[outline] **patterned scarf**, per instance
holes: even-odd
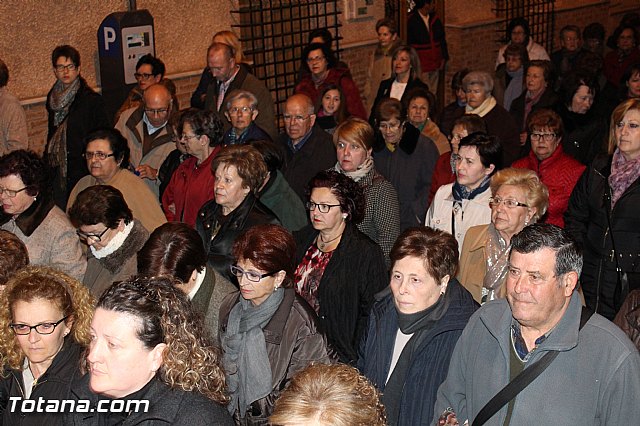
[[[364,161],[355,171],[351,172],[347,172],[342,169],[340,164],[341,163],[337,162],[334,168],[337,172],[341,173],[349,177],[355,181],[355,182],[359,182],[362,178],[368,174],[373,167],[374,164],[371,156],[368,156]]]
[[[611,173],[608,179],[610,185],[612,189],[612,194],[611,207],[612,210],[616,203],[627,189],[640,175],[640,157],[632,160],[626,160],[620,151],[616,149],[613,155],[611,170]]]
[[[81,78],[79,77],[66,88],[59,80],[55,83],[48,100],[49,107],[53,110],[54,116],[54,123],[56,130],[49,141],[46,149],[47,157],[51,166],[59,168],[59,171],[61,179],[56,183],[61,187],[57,189],[62,193],[66,193],[67,161],[67,118],[70,108],[81,85]]]
[[[69,86],[65,87],[59,79],[54,85],[48,100],[49,107],[54,111],[54,124],[56,127],[68,116],[69,109],[75,98],[76,94],[80,87],[80,78],[76,78]]]

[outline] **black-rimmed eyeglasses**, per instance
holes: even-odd
[[[85,240],[85,241],[91,239],[95,241],[96,242],[100,242],[102,237],[104,236],[104,235],[110,228],[106,227],[102,232],[98,234],[86,233],[80,230],[76,230],[76,233],[80,239]]]
[[[13,331],[17,335],[29,335],[34,328],[38,334],[43,335],[47,335],[52,334],[57,326],[68,318],[70,316],[65,316],[65,317],[56,322],[45,322],[41,323],[31,326],[26,324],[18,323],[12,323],[8,325]]]
[[[335,205],[326,204],[311,202],[313,201],[308,201],[305,205],[306,208],[311,211],[315,210],[316,208],[322,213],[328,213],[331,207],[339,207],[340,205],[339,204]]]

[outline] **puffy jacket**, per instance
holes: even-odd
[[[271,319],[263,329],[268,356],[271,368],[272,382],[272,392],[260,400],[253,402],[245,417],[241,419],[238,412],[234,415],[237,425],[268,425],[267,420],[273,410],[275,401],[294,375],[312,363],[322,363],[327,364],[335,362],[333,352],[328,349],[326,338],[319,330],[316,323],[317,316],[304,300],[297,295],[293,289],[284,289],[285,295],[280,305]],[[239,302],[240,292],[234,292],[225,297],[220,308],[220,338],[226,334],[228,319],[231,309]]]

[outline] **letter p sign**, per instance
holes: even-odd
[[[110,48],[110,44],[111,44],[116,41],[116,34],[115,30],[111,27],[106,27],[106,25],[103,29],[104,41],[104,50],[108,52]]]

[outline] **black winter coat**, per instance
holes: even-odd
[[[446,294],[449,299],[449,307],[444,315],[422,339],[414,351],[414,356],[406,374],[406,379],[401,397],[398,425],[407,426],[429,424],[433,418],[433,409],[438,388],[446,378],[451,357],[453,350],[469,319],[478,307],[472,296],[454,277],[449,283]],[[384,392],[390,368],[397,333],[399,329],[397,312],[391,290],[387,289],[376,296],[376,301],[372,309],[366,334],[362,340],[359,353],[358,368],[380,391]]]
[[[238,424],[247,425],[268,425],[267,419],[272,413],[276,400],[294,375],[312,363],[328,364],[335,362],[334,358],[335,354],[329,350],[325,336],[317,328],[317,316],[307,303],[291,289],[281,289],[285,292],[283,300],[273,316],[263,330],[272,376],[272,390],[269,395],[253,403],[242,420],[236,411],[235,419]],[[219,334],[221,339],[226,333],[229,314],[234,306],[239,303],[240,293],[236,292],[226,296],[221,305],[220,309]]]
[[[154,426],[172,425],[177,426],[234,426],[234,423],[226,408],[196,392],[188,392],[172,388],[154,377],[141,392],[136,393],[135,399],[149,401],[148,410],[144,413],[144,406],[140,404],[140,409],[130,412],[123,421],[115,423],[119,426],[131,426],[135,425]],[[110,424],[109,413],[102,414],[97,411],[97,405],[100,400],[104,401],[110,399],[105,396],[96,394],[91,391],[89,385],[89,373],[73,383],[71,391],[71,399],[89,401],[90,407],[89,412],[67,413],[64,418],[64,426],[99,426]],[[105,408],[105,403],[99,408]]]
[[[564,151],[588,167],[598,154],[606,152],[606,139],[608,135],[608,118],[598,113],[598,109],[593,107],[585,114],[579,114],[571,111],[563,104],[559,104],[556,109],[562,119],[564,127],[564,134],[561,141]]]
[[[99,128],[111,127],[112,123],[106,113],[103,99],[99,94],[93,91],[82,77],[78,77],[80,81],[80,86],[70,107],[67,117],[67,134],[66,138],[67,162],[66,194],[56,194],[56,203],[62,210],[66,210],[66,205],[69,194],[77,182],[88,173],[86,162],[82,156],[84,148],[83,143],[84,138],[91,132]],[[47,141],[49,142],[57,129],[54,123],[54,113],[47,102],[46,107],[48,115],[48,130]],[[51,94],[51,89],[47,96],[48,100]],[[62,197],[65,197],[62,204]]]
[[[587,305],[598,313],[612,320],[623,302],[627,294],[620,284],[616,270],[616,264],[621,268],[623,277],[627,277],[628,291],[640,288],[640,215],[638,211],[640,204],[640,178],[637,178],[623,194],[611,211],[608,178],[611,172],[612,156],[602,155],[596,158],[591,166],[587,168],[573,190],[565,216],[565,229],[582,245],[584,263],[580,279]],[[606,210],[610,212],[611,228],[608,224]],[[616,253],[613,252],[612,239],[615,243]]]
[[[237,279],[231,273],[229,268],[233,261],[231,250],[236,239],[241,233],[255,225],[264,224],[280,224],[276,216],[250,192],[245,199],[237,208],[227,215],[221,224],[218,220],[218,215],[221,208],[214,199],[208,202],[201,207],[196,220],[196,229],[202,238],[208,259],[208,265],[237,286]]]
[[[381,81],[374,101],[372,107],[369,118],[369,122],[373,127],[375,124],[375,115],[378,104],[385,98],[390,97],[392,84],[395,78],[391,78]],[[407,84],[400,100],[405,105],[408,96],[413,89],[418,88],[429,90],[429,86],[419,78],[415,78],[414,80],[410,80]]]
[[[39,398],[43,398],[43,409],[48,405],[46,401],[69,399],[71,384],[75,376],[79,374],[80,359],[83,351],[82,347],[73,341],[70,337],[66,337],[62,348],[54,358],[51,365],[39,379],[33,388],[29,399],[35,400],[37,405]],[[63,425],[63,415],[56,413],[20,412],[21,403],[25,398],[22,370],[5,369],[0,385],[0,408],[2,412],[2,425],[32,425],[36,426],[47,425]],[[20,397],[19,401],[15,402],[15,411],[11,412],[13,401],[9,401],[9,397]]]
[[[357,229],[355,225],[348,223],[339,243],[326,267],[318,288],[319,314],[319,322],[330,344],[337,352],[341,362],[356,365],[358,344],[367,325],[369,312],[374,299],[374,295],[388,285],[388,275],[383,253],[378,245]],[[295,264],[300,264],[307,250],[312,244],[319,232],[309,225],[301,230],[293,233],[297,246]]]

